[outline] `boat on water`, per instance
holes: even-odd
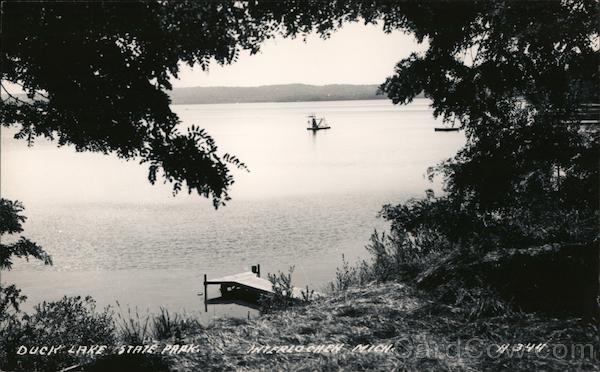
[[[453,127],[436,127],[435,126],[434,131],[439,132],[448,132],[459,131],[460,129],[461,128]]]
[[[312,114],[308,116],[308,120],[309,128],[308,126],[307,130],[317,131],[320,130],[329,129],[331,128],[326,122],[324,118],[317,118],[316,115]]]

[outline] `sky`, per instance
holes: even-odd
[[[207,73],[198,66],[193,68],[182,64],[179,80],[172,80],[173,87],[212,86],[254,86],[276,84],[301,83],[318,85],[331,84],[379,84],[392,74],[396,63],[407,56],[412,52],[424,50],[424,46],[417,43],[413,36],[397,31],[385,35],[381,25],[366,25],[358,23],[345,25],[325,41],[314,34],[309,35],[304,43],[302,38],[290,39],[278,38],[265,41],[258,54],[254,55],[244,52],[240,55],[239,60],[231,65],[220,66],[214,62]]]

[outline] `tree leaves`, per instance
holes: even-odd
[[[19,233],[23,231],[22,225],[25,221],[26,217],[20,214],[24,209],[22,203],[18,201],[13,201],[2,198],[0,200],[0,235],[8,234],[12,234]]]
[[[5,243],[0,243],[0,270],[10,270],[12,267],[12,257],[24,258],[28,260],[31,257],[42,261],[47,265],[52,265],[52,259],[40,246],[26,238],[22,236],[16,242],[7,244]],[[23,205],[18,201],[11,201],[0,197],[0,236],[8,234],[15,234],[23,231],[22,223],[26,221],[26,217],[20,214],[24,209]]]
[[[18,137],[32,142],[35,137],[44,136],[57,140],[60,145],[73,145],[79,151],[114,153],[125,159],[137,158],[150,164],[148,180],[153,184],[160,172],[176,194],[184,188],[213,199],[214,205],[222,205],[228,197],[227,191],[233,180],[228,166],[241,166],[240,160],[231,162],[218,155],[210,137],[200,132],[178,134],[179,120],[169,107],[170,77],[178,74],[180,62],[208,69],[211,60],[221,65],[234,62],[241,50],[258,51],[262,42],[277,35],[293,37],[315,31],[325,38],[346,22],[382,23],[385,32],[400,29],[429,44],[425,54],[414,54],[398,63],[394,73],[380,87],[396,103],[406,104],[423,91],[433,102],[434,114],[448,121],[458,121],[469,138],[470,153],[486,154],[493,150],[500,160],[516,165],[549,149],[545,144],[560,138],[578,148],[585,136],[578,132],[578,124],[564,124],[574,117],[580,102],[598,102],[597,4],[591,0],[536,2],[492,1],[447,2],[333,1],[329,2],[286,0],[282,1],[157,1],[120,3],[5,2],[2,35],[3,80],[21,84],[30,96],[42,91],[47,98],[25,103],[10,98],[3,100],[1,118],[3,126],[19,126]],[[522,133],[507,120],[522,108],[530,113],[529,123],[536,121],[536,143],[516,149],[510,137]],[[468,168],[459,166],[468,156],[466,151],[447,170],[451,178]],[[560,161],[562,169],[585,171],[564,159],[573,158],[573,151],[566,149]],[[533,170],[507,167],[501,177],[522,177]],[[497,185],[495,178],[482,179],[482,188]],[[506,195],[508,190],[496,188],[496,195]],[[575,181],[579,176],[567,172],[566,177]],[[496,131],[503,131],[504,135],[495,138]],[[585,169],[596,175],[598,170]]]
[[[587,169],[573,166],[578,154],[584,158],[598,157],[598,143],[587,147],[591,138],[598,137],[597,128],[582,127],[579,113],[583,103],[599,102],[599,84],[597,36],[598,32],[597,3],[590,1],[549,2],[473,1],[460,3],[464,13],[456,19],[445,14],[451,4],[425,3],[403,14],[401,24],[429,42],[429,49],[422,55],[413,54],[397,64],[395,72],[380,88],[396,103],[409,103],[421,90],[431,99],[435,114],[450,122],[458,121],[465,130],[468,142],[455,158],[436,168],[438,172],[445,173],[448,191],[458,197],[468,195],[482,207],[491,208],[505,207],[514,202],[517,190],[521,198],[551,197],[566,200],[597,209],[598,199],[598,164],[590,161]],[[562,170],[563,187],[559,190],[551,183],[541,180],[555,178],[556,169]],[[586,190],[585,194],[570,194],[573,189]]]
[[[51,256],[44,251],[40,246],[24,237],[21,237],[17,242],[10,244],[0,244],[0,270],[10,270],[12,267],[12,257],[23,258],[27,260],[31,257],[40,260],[47,265],[52,265],[52,261]]]
[[[3,56],[9,68],[2,71],[2,80],[21,84],[29,95],[42,91],[47,92],[47,100],[24,101],[9,97],[3,101],[1,118],[3,126],[16,126],[21,128],[15,137],[31,141],[39,135],[56,140],[59,145],[73,145],[77,151],[111,152],[124,159],[138,158],[141,162],[150,162],[149,181],[155,183],[159,168],[167,181],[172,183],[174,193],[180,192],[185,182],[189,190],[213,199],[214,205],[222,205],[227,198],[227,190],[233,181],[227,165],[240,166],[241,162],[222,161],[211,137],[198,129],[180,135],[176,129],[180,122],[169,106],[170,100],[164,90],[170,88],[169,77],[177,74],[179,61],[206,66],[210,58],[221,64],[233,62],[241,48],[256,47],[264,38],[266,33],[258,31],[247,36],[243,29],[247,27],[262,28],[261,24],[239,22],[250,17],[245,10],[226,1],[222,4],[210,2],[60,3],[19,3],[7,2],[4,6],[4,21],[2,34]]]

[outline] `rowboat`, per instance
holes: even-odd
[[[308,116],[308,121],[309,127],[306,129],[315,132],[319,130],[329,129],[331,128],[326,122],[324,118],[317,118],[316,115],[312,114]]]
[[[448,132],[459,131],[460,129],[461,128],[449,127],[436,127],[435,126],[434,131],[439,132]]]

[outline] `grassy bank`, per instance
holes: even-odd
[[[375,284],[349,289],[308,305],[268,314],[253,320],[222,319],[195,335],[189,337],[184,341],[201,345],[199,353],[168,357],[172,370],[232,369],[251,370],[390,370],[394,369],[423,370],[581,370],[598,370],[600,345],[599,326],[577,319],[555,319],[523,314],[515,314],[475,319],[470,318],[468,309],[440,305],[428,300],[427,295],[402,284],[390,282],[385,284]],[[247,353],[254,346],[341,344],[346,346],[338,353],[281,352],[271,354]],[[500,356],[497,347],[507,344],[514,346],[520,343],[547,344],[539,353],[523,351],[507,351]],[[351,351],[358,344],[392,344],[394,349],[387,353]],[[572,348],[580,343],[593,346],[593,356],[588,346],[583,356]]]
[[[118,350],[119,345],[161,345],[158,352],[145,354],[108,352],[99,356],[59,354],[50,357],[10,354],[9,370],[56,370],[79,365],[71,371],[184,371],[207,370],[399,370],[459,370],[464,371],[487,370],[599,370],[600,330],[597,322],[575,318],[552,318],[509,310],[491,315],[483,315],[472,308],[483,299],[463,298],[458,305],[443,304],[429,292],[420,291],[409,285],[390,281],[383,283],[373,282],[336,291],[326,297],[307,303],[269,312],[255,319],[218,319],[207,327],[192,318],[163,311],[153,316],[141,316],[135,312],[115,319],[106,310],[98,313],[90,299],[65,299],[59,302],[42,306],[37,313],[25,316],[25,320],[7,333],[13,340],[4,339],[4,346],[54,344],[90,345],[107,344],[111,350]],[[195,351],[176,354],[160,352],[167,344],[194,345]],[[322,350],[330,345],[338,345],[336,353]],[[381,346],[371,351],[364,345]],[[361,344],[364,350],[353,350]]]

